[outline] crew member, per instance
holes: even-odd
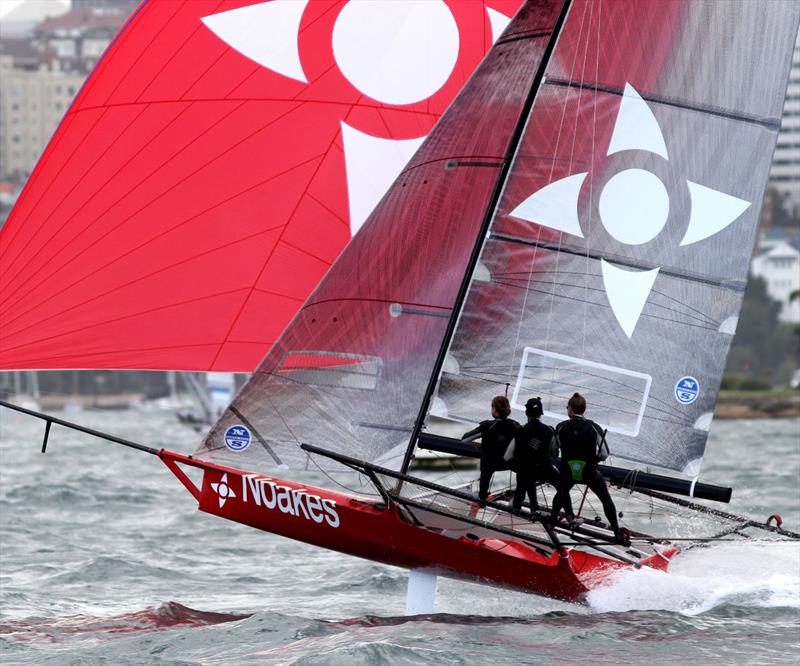
[[[510,469],[503,459],[506,449],[521,425],[516,421],[508,418],[511,410],[509,400],[504,396],[497,396],[492,399],[491,406],[492,419],[483,421],[474,429],[464,434],[461,440],[481,439],[479,501],[485,504],[493,473],[497,470]]]
[[[515,513],[520,513],[526,492],[529,499],[531,513],[539,509],[536,493],[537,489],[537,481],[547,481],[557,486],[558,474],[550,457],[556,453],[550,449],[554,442],[554,429],[541,422],[543,411],[542,400],[538,397],[527,400],[525,410],[528,421],[515,435],[513,466],[517,475],[517,484],[513,499],[512,507]]]
[[[598,463],[608,458],[609,450],[605,438],[605,433],[597,424],[583,416],[586,409],[586,399],[576,392],[568,401],[567,412],[569,419],[558,424],[555,430],[556,445],[560,450],[559,477],[558,490],[553,502],[552,513],[552,522],[556,521],[560,510],[563,506],[568,522],[574,523],[575,519],[570,496],[570,489],[577,483],[586,484],[595,493],[602,503],[606,518],[618,541],[625,544],[627,540],[620,533],[615,506],[608,490],[605,479],[597,468]]]

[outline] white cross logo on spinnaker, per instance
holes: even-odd
[[[441,0],[394,0],[390,2],[350,1],[342,7],[335,22],[330,43],[336,65],[342,74],[360,93],[383,104],[400,109],[427,99],[438,92],[449,79],[456,65],[462,38],[458,22],[447,4]],[[203,24],[228,45],[265,68],[301,83],[309,84],[300,50],[300,28],[309,0],[270,0],[202,17]],[[424,140],[425,136],[401,139],[371,135],[343,121],[340,125],[347,184],[351,233],[356,233]],[[486,6],[493,42],[498,38],[510,21],[509,17]]]

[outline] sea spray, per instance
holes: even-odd
[[[644,567],[638,570],[622,570],[609,577],[606,585],[587,594],[587,601],[593,612],[614,612],[636,610],[660,610],[696,615],[723,605],[770,608],[777,607],[800,608],[800,543],[761,542],[721,543],[703,548],[697,548],[678,555],[673,561],[668,574]]]

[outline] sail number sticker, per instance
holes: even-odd
[[[693,404],[699,395],[699,383],[693,376],[683,376],[676,384],[674,390],[675,397],[678,402],[685,405]]]
[[[226,446],[230,451],[239,452],[246,450],[249,446],[251,442],[251,433],[244,425],[235,425],[230,427],[225,431],[224,440]]]

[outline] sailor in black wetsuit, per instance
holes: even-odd
[[[486,502],[493,472],[503,469],[509,469],[509,465],[504,460],[505,451],[520,426],[519,422],[508,418],[511,410],[509,400],[503,396],[496,396],[491,402],[491,412],[493,419],[483,421],[474,429],[464,434],[462,440],[476,439],[480,435],[481,443],[479,499],[481,503]]]
[[[569,490],[577,483],[586,484],[598,497],[602,503],[606,518],[618,541],[625,542],[620,532],[614,503],[609,493],[605,479],[597,468],[597,464],[608,457],[609,453],[603,430],[597,424],[583,416],[586,408],[586,399],[576,392],[568,402],[567,413],[570,418],[558,424],[555,430],[556,443],[561,453],[559,468],[560,477],[558,491],[553,501],[552,514],[552,522],[556,521],[560,510],[563,506],[568,523],[575,521]]]
[[[558,473],[552,462],[551,457],[555,452],[551,450],[554,434],[554,429],[540,421],[543,411],[542,400],[538,397],[529,399],[526,403],[525,410],[528,421],[516,434],[515,439],[513,465],[517,475],[517,484],[512,505],[514,512],[519,513],[527,492],[532,513],[539,509],[536,494],[538,481],[546,481],[558,485]]]

